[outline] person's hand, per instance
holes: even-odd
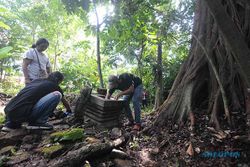
[[[31,82],[32,81],[28,78],[25,78],[25,84],[27,84]]]
[[[120,93],[118,94],[113,98],[116,100],[117,100],[122,96]]]

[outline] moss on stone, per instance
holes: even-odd
[[[63,131],[61,131],[53,133],[50,135],[50,139],[54,142],[69,141],[75,141],[79,139],[82,139],[84,135],[83,132],[84,130],[81,128],[74,128],[69,130]]]
[[[41,148],[41,150],[42,154],[46,156],[46,157],[50,157],[57,152],[63,149],[63,146],[59,144],[55,144],[57,145],[48,146],[50,147],[45,147]]]

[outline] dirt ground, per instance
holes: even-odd
[[[107,154],[87,158],[78,166],[117,167],[121,166],[126,167],[132,166],[139,167],[192,166],[233,166],[246,167],[250,165],[249,156],[250,158],[250,143],[244,133],[245,127],[241,124],[234,130],[225,130],[217,133],[212,127],[208,127],[208,119],[205,114],[195,115],[196,119],[196,125],[194,129],[188,128],[188,124],[181,127],[176,125],[161,127],[147,133],[133,131],[132,127],[124,126],[117,127],[110,129],[102,129],[90,121],[83,124],[74,121],[74,116],[63,118],[58,117],[60,111],[57,111],[56,117],[50,119],[49,123],[54,125],[54,131],[29,131],[24,128],[13,132],[0,132],[0,166],[28,167],[35,166],[43,167],[44,166],[54,166],[52,162],[56,159],[64,159],[67,153],[75,149],[77,145],[87,145],[95,143],[106,143],[122,137],[126,135],[126,142],[114,150],[121,151],[123,156],[113,157]],[[50,134],[57,131],[67,130],[71,128],[84,128],[84,137],[77,140],[59,144],[63,145],[63,149],[48,153],[42,152],[43,148],[59,145],[50,141]],[[147,116],[143,116],[143,129],[149,127],[156,115],[152,114]],[[121,123],[126,123],[125,117]],[[7,99],[1,99],[5,102]]]

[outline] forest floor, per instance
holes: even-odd
[[[24,128],[20,130],[16,130],[11,132],[0,132],[0,166],[29,167],[34,166],[38,167],[51,166],[55,166],[54,161],[66,158],[68,152],[74,151],[76,145],[82,144],[86,145],[90,145],[94,143],[106,143],[125,136],[127,141],[115,149],[123,152],[117,157],[108,156],[107,154],[94,157],[88,157],[85,162],[78,166],[86,166],[106,167],[110,166],[117,167],[128,167],[132,166],[139,167],[192,166],[234,166],[245,167],[250,166],[250,143],[244,135],[243,130],[244,126],[239,123],[238,129],[233,130],[215,131],[212,127],[208,127],[208,118],[204,114],[196,115],[196,127],[192,130],[187,126],[179,127],[175,125],[162,127],[156,129],[149,134],[133,131],[131,127],[122,126],[117,128],[109,129],[109,130],[100,128],[89,122],[82,124],[75,122],[73,116],[64,118],[60,118],[60,111],[57,111],[57,117],[51,118],[49,123],[54,125],[54,131],[31,131]],[[84,137],[80,139],[66,142],[55,142],[51,140],[51,133],[69,129],[72,128],[84,128]],[[150,126],[156,114],[150,115],[144,115],[142,125],[144,129]],[[47,151],[43,148],[50,148],[58,145],[63,145],[59,149]],[[2,108],[10,98],[1,98]],[[122,120],[123,124],[126,120]]]

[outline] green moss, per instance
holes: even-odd
[[[43,147],[41,150],[41,151],[45,156],[49,157],[54,153],[62,149],[64,147],[62,145],[58,144],[57,145],[53,145],[49,147]]]
[[[5,120],[5,116],[4,115],[0,113],[0,124],[3,124]]]
[[[63,131],[53,133],[50,135],[50,139],[54,142],[67,141],[74,141],[80,139],[82,139],[84,135],[83,132],[84,130],[81,128],[74,128],[74,129]]]

